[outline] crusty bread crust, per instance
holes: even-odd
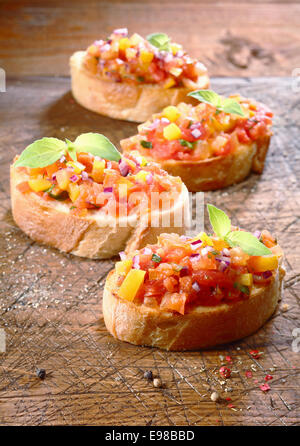
[[[206,307],[200,306],[183,315],[163,311],[124,300],[118,297],[116,293],[116,281],[117,277],[114,271],[109,272],[106,282],[103,297],[103,314],[105,323],[108,330],[115,338],[137,345],[157,347],[162,349],[179,351],[184,350],[195,350],[207,348],[237,340],[256,332],[272,315],[281,296],[282,282],[285,272],[281,266],[277,272],[275,280],[268,286],[254,287],[249,298],[230,305],[224,304],[213,307]]]
[[[80,217],[70,214],[68,205],[55,201],[46,201],[34,193],[21,193],[16,186],[21,182],[28,179],[26,173],[17,171],[12,164],[11,169],[11,197],[13,217],[18,226],[31,238],[36,241],[56,248],[61,251],[71,253],[78,256],[96,259],[109,258],[118,254],[121,250],[139,249],[149,243],[155,243],[158,234],[162,232],[175,232],[181,234],[185,233],[185,228],[176,226],[179,220],[180,214],[188,211],[188,191],[182,184],[182,191],[174,207],[168,211],[160,212],[157,221],[157,227],[150,227],[148,217],[139,218],[138,214],[130,216],[126,224],[121,218],[116,222],[113,218],[96,211],[90,212],[88,217]],[[165,228],[167,213],[168,212],[171,224]]]
[[[114,82],[96,75],[88,71],[84,65],[85,51],[77,51],[72,55],[70,59],[72,90],[73,95],[77,102],[86,108],[97,113],[113,118],[136,122],[142,122],[146,120],[153,114],[158,112],[167,105],[176,105],[180,102],[190,100],[185,96],[192,90],[184,87],[166,89],[155,84],[147,84],[133,85],[123,82]],[[196,89],[204,88],[208,88],[209,84],[209,79],[206,74],[198,78]]]
[[[166,160],[158,160],[154,159],[149,156],[146,158],[160,164],[161,168],[167,171],[169,174],[180,177],[187,187],[189,191],[195,192],[221,189],[240,182],[246,178],[250,174],[251,170],[257,173],[262,173],[265,159],[268,149],[270,141],[269,135],[262,143],[242,144],[237,145],[235,151],[225,156],[219,156],[197,161],[181,160],[168,159]],[[125,153],[130,152],[124,148],[129,146],[128,141],[132,138],[133,143],[135,136],[120,142],[122,148]]]

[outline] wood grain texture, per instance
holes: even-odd
[[[130,33],[137,32],[143,35],[159,31],[167,32],[174,40],[182,43],[189,52],[206,64],[211,76],[266,76],[283,75],[290,76],[294,68],[300,67],[300,35],[299,31],[300,13],[299,1],[243,0],[209,1],[187,0],[139,1],[129,0],[125,1],[67,0],[63,1],[55,0],[48,1],[36,0],[0,0],[0,67],[4,68],[9,76],[18,75],[69,75],[68,61],[71,54],[77,50],[83,50],[94,40],[105,37],[115,28],[128,26]]]
[[[155,349],[132,346],[115,340],[107,333],[101,314],[101,299],[105,276],[113,266],[113,261],[92,261],[74,257],[34,243],[18,229],[12,219],[9,198],[8,167],[14,155],[22,151],[27,144],[42,136],[68,137],[72,140],[81,132],[96,131],[104,133],[117,144],[120,139],[135,133],[135,124],[103,118],[82,108],[71,98],[69,78],[33,78],[8,80],[8,92],[0,95],[1,146],[0,207],[0,246],[1,270],[0,327],[6,328],[7,352],[0,355],[0,425],[41,425],[45,424],[100,425],[299,425],[299,354],[292,350],[293,330],[299,328],[299,291],[300,285],[299,221],[300,197],[299,187],[300,159],[298,127],[300,94],[291,95],[291,79],[213,79],[213,88],[226,94],[235,90],[263,101],[275,111],[274,135],[263,176],[252,175],[242,183],[224,190],[205,194],[205,201],[214,203],[227,211],[234,223],[251,230],[267,228],[276,234],[286,253],[287,273],[283,303],[289,308],[279,307],[272,319],[256,334],[241,341],[208,351],[181,353],[169,353]],[[223,382],[218,373],[226,355],[232,356],[232,378]],[[150,369],[163,380],[164,388],[156,389],[143,378],[144,371]],[[268,372],[273,376],[269,393],[263,393],[259,387]],[[36,367],[47,369],[47,378],[42,381],[35,376]],[[217,390],[223,399],[217,404],[210,400],[211,390]],[[253,359],[249,352],[253,347],[264,353],[260,359]],[[252,370],[253,379],[245,377],[246,370]]]

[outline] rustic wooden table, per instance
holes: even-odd
[[[13,157],[33,140],[45,135],[72,139],[80,133],[88,131],[103,132],[117,144],[120,139],[134,133],[135,124],[108,119],[85,110],[73,102],[68,78],[33,78],[9,80],[7,93],[1,96],[1,178],[0,182],[1,278],[0,326],[5,328],[7,339],[7,353],[0,355],[0,424],[16,424],[195,425],[290,425],[299,423],[299,401],[297,397],[299,369],[299,353],[293,352],[293,330],[299,327],[299,298],[300,258],[298,245],[300,194],[298,180],[300,171],[299,154],[299,95],[291,95],[291,79],[214,79],[213,87],[224,94],[235,89],[264,101],[275,111],[274,135],[263,176],[252,175],[245,182],[225,190],[205,194],[205,200],[225,209],[236,223],[249,229],[267,228],[275,232],[286,253],[287,275],[283,302],[273,317],[258,333],[242,341],[209,351],[182,353],[168,353],[154,349],[131,346],[113,339],[106,331],[101,313],[101,297],[106,274],[113,267],[113,261],[92,261],[74,257],[34,243],[17,228],[11,217],[9,191],[9,165]],[[223,382],[217,372],[227,354],[232,357],[232,378]],[[144,371],[149,369],[162,378],[165,387],[157,390],[143,378]],[[271,391],[263,393],[259,387],[267,374],[272,374]],[[209,399],[214,388],[224,398],[217,404]],[[36,368],[46,368],[47,374],[45,381],[35,376]],[[254,348],[264,353],[260,359],[253,359],[248,352]],[[254,377],[246,378],[245,372],[251,370]],[[300,342],[294,341],[294,351]]]
[[[300,165],[299,112],[300,94],[292,92],[292,79],[272,76],[290,76],[293,69],[300,67],[299,52],[300,41],[299,28],[300,4],[296,1],[237,2],[171,1],[157,2],[76,0],[72,2],[21,0],[0,1],[0,65],[8,74],[7,93],[0,93],[0,161],[0,260],[0,328],[5,328],[7,343],[6,353],[0,354],[0,425],[41,425],[49,424],[112,425],[299,425],[299,306],[300,260],[299,245]],[[266,102],[275,112],[274,133],[264,173],[261,177],[253,175],[240,184],[222,191],[205,194],[205,201],[214,203],[226,210],[234,222],[251,230],[266,228],[276,233],[285,251],[287,272],[283,301],[272,318],[258,333],[241,341],[208,351],[181,353],[168,353],[154,349],[131,346],[113,339],[106,331],[101,313],[102,290],[106,275],[113,266],[113,261],[92,261],[74,257],[34,243],[19,230],[11,216],[9,190],[9,165],[14,155],[35,139],[45,136],[74,139],[81,132],[94,131],[104,133],[117,145],[122,138],[135,134],[136,125],[98,116],[80,107],[72,100],[68,75],[68,57],[74,50],[85,47],[93,40],[107,34],[112,29],[127,24],[132,32],[166,31],[207,64],[211,75],[239,76],[270,76],[265,78],[214,78],[211,86],[221,93],[239,92]],[[228,354],[231,358],[232,377],[224,382],[219,378],[218,370]],[[150,369],[163,380],[164,386],[158,390],[143,378],[144,371]],[[260,388],[266,374],[271,374],[270,391],[263,393]],[[222,399],[216,404],[209,399],[213,390],[218,391]],[[46,379],[40,380],[36,375],[36,368],[46,368]],[[250,355],[251,348],[263,352],[259,360]],[[245,371],[252,371],[252,378],[246,378]]]

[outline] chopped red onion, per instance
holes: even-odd
[[[126,255],[124,251],[120,251],[122,252],[119,252],[119,255],[122,261],[126,259]]]
[[[150,172],[146,177],[146,181],[148,185],[152,184],[153,182],[153,176]]]
[[[173,56],[171,52],[170,54],[169,52],[165,55],[164,60],[167,64],[168,63],[172,61],[173,60]]]
[[[200,247],[202,243],[203,242],[199,239],[197,240],[196,240],[192,242],[191,243],[191,248],[194,250]]]
[[[122,176],[125,177],[127,176],[130,170],[129,166],[126,161],[125,159],[121,158],[119,162],[119,169]]]
[[[51,178],[52,181],[56,181],[56,174],[53,174]]]
[[[215,259],[219,262],[223,262],[227,265],[231,264],[230,263],[230,259],[226,256],[217,255],[216,257],[215,255]]]
[[[111,44],[107,43],[101,47],[101,52],[109,51],[110,49],[110,45]]]
[[[183,266],[180,271],[180,277],[183,277],[188,275],[189,274],[189,270],[187,266]]]
[[[78,176],[74,174],[74,175],[71,176],[70,179],[71,182],[75,182],[78,181]]]
[[[161,117],[161,122],[164,123],[170,123],[169,119],[168,119],[164,117],[162,119]]]
[[[107,164],[107,169],[111,169],[112,168],[112,164],[111,161],[108,161]]]
[[[209,252],[213,252],[214,250],[215,249],[211,246],[207,246],[201,250],[201,253],[203,256],[208,254]]]
[[[261,231],[256,230],[253,234],[255,237],[259,239],[261,236]]]
[[[139,255],[137,255],[133,257],[133,268],[136,269],[140,269],[139,261],[140,259],[139,260]]]
[[[128,29],[126,28],[118,28],[120,29],[115,29],[113,32],[113,34],[124,36],[127,36],[128,34]]]
[[[143,251],[143,254],[147,255],[151,255],[152,254],[152,250],[150,248],[146,247],[145,247]]]
[[[201,131],[198,129],[196,128],[191,131],[192,136],[196,139],[200,137],[201,135]]]
[[[104,189],[104,193],[112,193],[113,191],[113,187],[105,187]]]
[[[228,248],[224,248],[221,252],[222,255],[225,256],[230,256],[230,250]]]
[[[228,268],[229,264],[225,263],[227,262],[221,261],[219,265],[219,271],[223,272]]]
[[[200,256],[200,254],[196,253],[194,253],[190,255],[191,262],[192,261],[199,260]]]
[[[201,291],[200,290],[200,287],[198,283],[196,282],[195,281],[192,285],[193,290],[197,292]]]
[[[59,160],[59,162],[64,163],[66,160],[65,154],[64,156],[63,154]]]
[[[180,238],[181,240],[185,241],[189,240],[189,237],[184,235],[181,235]]]
[[[82,180],[88,180],[89,177],[87,172],[85,171],[83,171],[81,172]]]
[[[262,273],[263,278],[266,279],[272,276],[272,272],[269,270],[265,271]]]

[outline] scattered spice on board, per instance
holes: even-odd
[[[227,379],[230,378],[231,374],[231,369],[224,366],[222,366],[219,370],[220,375],[225,378]]]
[[[147,370],[149,371],[145,371],[144,374],[144,378],[150,380],[154,379],[153,378],[153,374],[151,370]]]
[[[36,373],[37,377],[41,379],[42,380],[44,380],[46,376],[46,370],[42,368],[43,369],[39,369],[39,367],[36,371]]]
[[[273,376],[269,374],[267,374],[264,378],[265,381],[269,381],[273,379]]]
[[[252,350],[249,352],[251,356],[255,359],[259,359],[263,354],[263,352],[259,352],[258,350]]]
[[[269,385],[267,384],[263,384],[259,386],[262,391],[265,392],[269,391],[271,389]]]
[[[153,381],[153,383],[154,387],[159,388],[163,387],[162,386],[162,382],[160,378],[155,378]]]
[[[218,392],[213,392],[211,395],[211,399],[213,402],[217,402],[219,399],[220,398]]]

